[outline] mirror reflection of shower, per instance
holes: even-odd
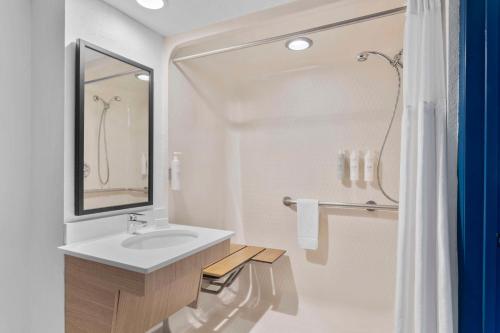
[[[93,100],[97,103],[101,102],[103,106],[100,116],[98,133],[97,148],[97,163],[98,177],[102,186],[108,184],[110,176],[110,171],[107,139],[106,126],[107,113],[111,107],[111,102],[120,102],[121,98],[117,96],[112,97],[109,101],[106,101],[98,95],[94,95]],[[101,147],[103,147],[104,153],[105,171],[106,169],[105,178],[102,174],[101,151]]]
[[[400,71],[403,67],[402,60],[403,50],[401,50],[392,58],[385,54],[381,52],[377,51],[364,51],[357,54],[357,62],[363,62],[367,61],[370,55],[378,56],[384,59],[388,62],[390,66],[394,68],[398,79],[397,93],[395,102],[391,118],[381,146],[380,151],[379,157],[377,161],[377,180],[381,191],[384,196],[389,200],[395,203],[398,203],[398,200],[389,195],[384,188],[381,179],[381,175],[380,166],[382,159],[384,150],[391,130],[393,125],[399,103],[401,92],[401,73]]]

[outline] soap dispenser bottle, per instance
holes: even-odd
[[[182,153],[178,152],[174,152],[173,154],[173,158],[171,164],[170,184],[172,192],[173,191],[180,191],[181,189],[181,182],[180,178],[181,170],[181,166],[180,155],[182,155]]]
[[[374,181],[374,177],[375,165],[374,166],[375,155],[373,151],[369,150],[368,150],[365,155],[364,160],[364,178],[365,182],[369,183]]]
[[[355,150],[353,150],[350,155],[350,180],[353,181],[358,181],[359,179],[359,156],[357,151]]]
[[[339,150],[337,154],[337,180],[343,180],[345,176],[345,172],[346,158],[345,153],[343,150]]]

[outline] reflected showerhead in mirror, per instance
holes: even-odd
[[[289,50],[294,51],[302,51],[308,49],[313,45],[313,41],[311,39],[304,37],[298,37],[300,38],[295,38],[286,42],[286,46]]]
[[[100,102],[102,102],[104,106],[104,110],[106,110],[110,108],[110,103],[114,101],[121,102],[121,97],[119,96],[114,96],[108,101],[106,101],[101,97],[97,95],[95,95],[91,98],[96,102],[102,101]]]

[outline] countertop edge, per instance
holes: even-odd
[[[233,231],[229,231],[223,230],[228,233],[228,234],[205,244],[197,248],[172,258],[166,260],[156,265],[146,268],[131,265],[121,262],[102,258],[70,250],[63,248],[65,246],[58,247],[59,250],[68,255],[82,259],[88,260],[115,267],[135,272],[144,274],[148,274],[172,264],[185,258],[200,252],[210,247],[227,240],[231,238],[235,234]]]

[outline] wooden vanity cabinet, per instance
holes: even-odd
[[[65,254],[65,323],[66,333],[144,333],[183,307],[195,303],[198,298],[203,268],[227,256],[230,248],[229,239],[218,244],[150,273],[140,273],[71,256]]]

